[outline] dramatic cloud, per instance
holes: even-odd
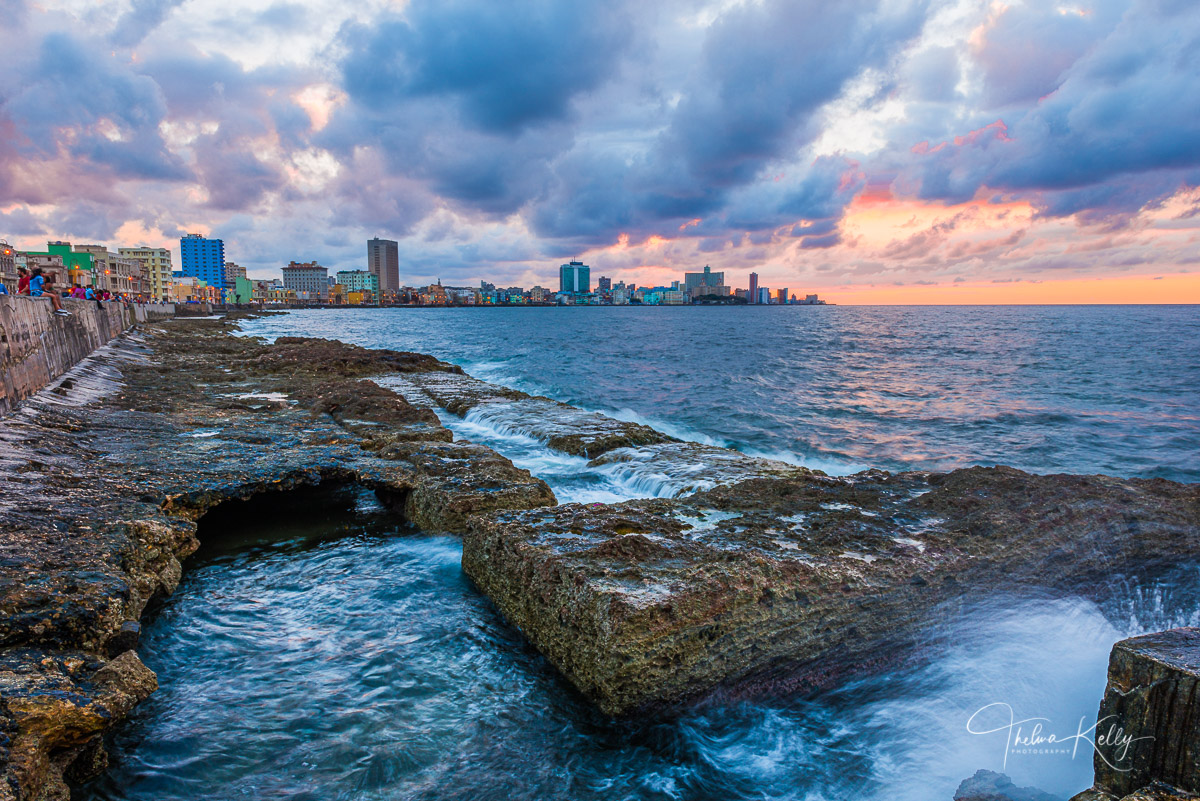
[[[994,69],[988,72],[989,93],[1033,101],[1011,115],[1007,125],[1002,122],[974,131],[950,144],[918,149],[913,169],[921,197],[959,202],[972,198],[982,189],[1022,192],[1048,214],[1058,216],[1080,212],[1089,217],[1129,216],[1196,183],[1200,174],[1200,88],[1195,66],[1200,55],[1200,18],[1193,4],[1171,0],[1147,0],[1132,5],[1114,27],[1103,22],[1111,11],[1085,29],[1100,37],[1088,42],[1082,33],[1065,37],[1068,43],[1057,50],[1045,45],[1056,66],[1009,70],[1005,85]],[[1010,57],[1012,31],[1047,25],[1044,11],[1039,8],[1005,11],[994,24]],[[1026,98],[1029,90],[1040,93],[1038,97]]]
[[[604,2],[540,0],[486,2],[459,0],[419,0],[408,5],[403,16],[388,16],[348,27],[342,37],[350,53],[342,64],[346,91],[358,101],[371,107],[418,98],[451,98],[457,103],[466,122],[485,131],[512,133],[530,125],[567,117],[570,101],[580,93],[594,89],[612,73],[630,36],[629,24],[618,4]]]
[[[706,262],[736,277],[754,268],[773,286],[955,285],[1193,270],[1200,237],[1200,19],[1193,0],[1081,0],[1055,5],[1031,0],[757,0],[561,2],[550,0],[361,0],[249,0],[234,7],[214,0],[0,0],[0,48],[20,55],[0,70],[0,234],[29,247],[59,237],[163,245],[192,229],[225,236],[230,257],[267,276],[291,258],[317,258],[336,268],[361,266],[367,236],[398,238],[408,281],[552,283],[557,259],[582,255],[600,272],[664,282]]]

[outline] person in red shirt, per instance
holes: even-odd
[[[18,272],[19,278],[17,292],[18,295],[29,295],[30,273],[25,267],[19,267]]]

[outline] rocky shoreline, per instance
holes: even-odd
[[[220,320],[171,321],[125,337],[19,408],[0,430],[0,738],[0,800],[68,799],[68,784],[94,776],[105,764],[101,736],[155,689],[155,679],[135,653],[140,615],[154,597],[172,592],[181,577],[181,562],[197,548],[196,520],[225,501],[321,485],[358,484],[372,489],[411,525],[427,530],[462,531],[472,514],[554,505],[550,487],[489,449],[453,439],[434,414],[362,379],[366,375],[458,370],[424,355],[358,349],[338,343],[281,342],[271,347],[230,335],[231,325]]]
[[[197,519],[223,503],[266,494],[352,484],[368,488],[410,526],[464,536],[463,571],[587,699],[614,716],[661,712],[703,696],[808,690],[920,656],[918,644],[929,620],[1004,587],[1046,594],[1102,595],[1109,577],[1155,578],[1200,553],[1200,486],[1093,476],[1034,476],[1007,468],[975,468],[944,474],[871,472],[840,478],[671,438],[645,426],[615,420],[475,380],[454,366],[420,354],[359,348],[332,341],[280,337],[272,346],[233,334],[234,320],[176,320],[128,334],[16,409],[0,430],[0,800],[66,799],[71,787],[105,769],[104,735],[157,687],[136,653],[141,614],[152,600],[173,591],[196,542]],[[432,409],[492,421],[537,420],[532,433],[553,449],[631,471],[650,468],[675,480],[680,498],[559,506],[549,486],[489,448],[454,438]],[[1129,715],[1160,721],[1187,705],[1162,703]],[[1185,740],[1195,733],[1183,723],[1166,727]],[[1147,781],[1167,780],[1150,769]]]

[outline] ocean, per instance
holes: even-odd
[[[294,799],[755,799],[949,801],[959,783],[982,767],[1065,798],[1091,784],[1091,753],[1009,749],[1002,733],[972,734],[967,723],[980,708],[1045,719],[1045,730],[1067,735],[1094,724],[1111,644],[1122,637],[1176,625],[1200,625],[1200,574],[1194,564],[1149,587],[1115,578],[1105,605],[1069,598],[1039,598],[1009,587],[930,633],[928,662],[810,696],[700,705],[668,718],[614,723],[595,712],[462,576],[458,540],[396,528],[367,494],[339,517],[286,516],[210,539],[185,566],[184,581],[146,627],[141,652],[161,686],[114,739],[112,772],[86,790],[91,799],[289,798]],[[1084,307],[946,308],[765,307],[761,308],[647,308],[314,310],[248,321],[247,334],[328,336],[364,345],[427,352],[461,365],[474,376],[661,428],[669,433],[844,475],[867,467],[939,470],[974,464],[1005,464],[1031,470],[1200,481],[1200,310],[1195,307]],[[635,485],[544,447],[537,439],[469,417],[444,419],[458,435],[485,442],[549,481],[562,501],[605,501],[672,492],[670,485]]]
[[[245,332],[269,337],[290,334],[335,338],[356,344],[429,353],[459,365],[476,377],[651,426],[686,439],[731,447],[840,474],[868,468],[946,470],[964,466],[1003,464],[1038,473],[1076,473],[1200,482],[1200,306],[857,307],[615,307],[311,310],[247,322]]]

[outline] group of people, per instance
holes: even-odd
[[[53,306],[55,315],[69,316],[70,312],[63,308],[59,292],[54,291],[51,278],[43,273],[42,267],[35,267],[31,270],[25,267],[18,267],[18,277],[17,294],[35,297],[49,297]],[[97,302],[117,300],[128,302],[135,302],[133,298],[112,293],[107,290],[101,290],[77,285],[72,288],[61,292],[61,297],[68,297],[83,300],[93,300]],[[7,288],[0,282],[0,294],[8,294]],[[136,302],[142,302],[142,298],[138,297]]]
[[[31,270],[19,266],[17,294],[35,297],[41,297],[45,296],[50,298],[55,314],[66,316],[71,314],[62,307],[61,300],[52,288],[52,279],[44,274],[42,268],[36,266]],[[7,295],[7,289],[0,283],[0,291]]]

